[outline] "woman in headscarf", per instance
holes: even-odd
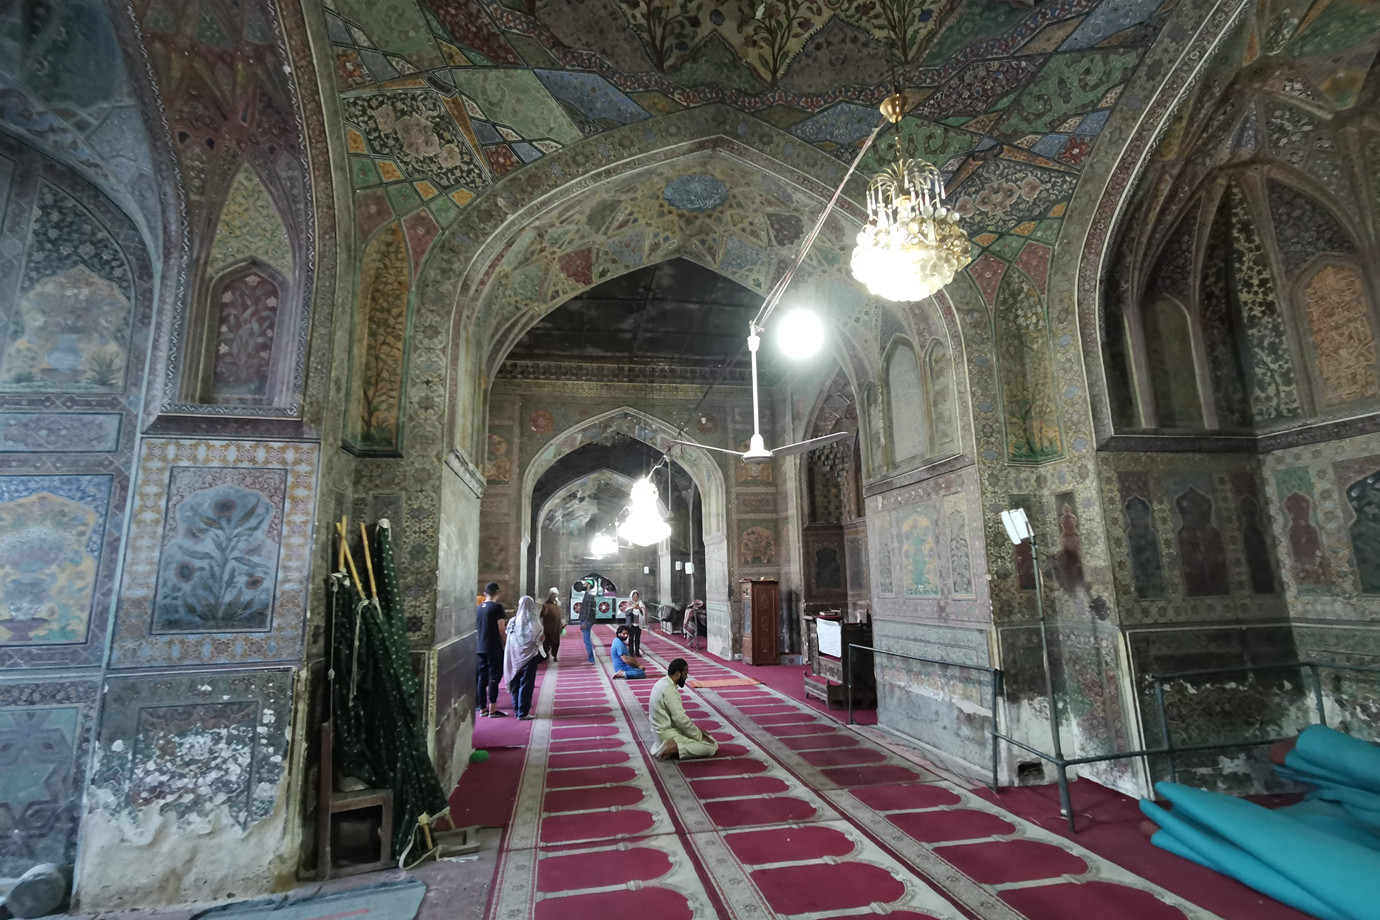
[[[641,600],[639,591],[633,589],[623,610],[629,633],[628,645],[630,653],[634,655],[641,655],[640,643],[641,627],[645,621],[647,614],[646,608]]]
[[[509,690],[519,719],[528,720],[533,717],[530,712],[538,662],[541,656],[544,633],[537,611],[534,599],[530,596],[525,595],[520,598],[516,613],[506,626],[507,639],[504,651],[504,664],[503,679]]]
[[[542,604],[540,617],[544,635],[544,648],[551,661],[558,661],[558,654],[565,623],[565,617],[560,605],[558,589],[553,587],[549,591],[546,601]]]

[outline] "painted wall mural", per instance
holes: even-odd
[[[242,831],[273,813],[286,766],[292,683],[290,670],[268,670],[227,675],[211,673],[167,678],[153,683],[130,677],[112,677],[107,697],[109,713],[101,725],[99,754],[92,782],[93,811],[116,828],[119,838],[134,841],[145,823],[167,816],[187,832],[221,816]]]
[[[1085,587],[1082,539],[1078,531],[1078,502],[1073,492],[1060,492],[1055,495],[1054,505],[1057,513],[1058,527],[1057,548],[1054,558],[1054,571],[1057,583],[1067,593]]]
[[[892,523],[889,516],[884,517],[869,514],[868,519],[869,536],[873,546],[877,548],[877,576],[873,583],[881,596],[891,597],[896,595],[893,555],[893,542]]]
[[[1297,416],[1301,409],[1275,283],[1270,273],[1258,230],[1241,191],[1233,186],[1225,197],[1225,205],[1229,210],[1232,232],[1231,264],[1235,280],[1235,291],[1251,359],[1249,371],[1250,398],[1255,418],[1260,421]]]
[[[901,554],[904,561],[904,593],[906,597],[931,597],[940,595],[941,575],[939,556],[939,540],[937,507],[926,505],[900,519]]]
[[[353,419],[353,440],[362,448],[389,450],[397,448],[411,270],[401,225],[393,223],[379,232],[366,246],[361,260],[359,293],[362,329],[354,364],[360,379],[354,393],[358,408]]]
[[[1240,538],[1251,592],[1257,595],[1276,595],[1276,564],[1268,533],[1269,523],[1265,510],[1261,484],[1254,472],[1235,472],[1229,478],[1231,491],[1240,525]]]
[[[1063,452],[1055,400],[1048,328],[1043,301],[1031,281],[1016,269],[1006,272],[998,292],[996,308],[996,332],[1001,389],[1005,421],[1008,459],[1015,461],[1044,461],[1058,456]]]
[[[739,564],[748,566],[775,565],[777,561],[777,533],[776,522],[763,520],[761,521],[739,521],[738,556]],[[841,574],[837,586],[842,587]]]
[[[74,857],[84,790],[84,778],[89,761],[94,716],[100,685],[95,679],[62,678],[37,681],[0,681],[0,828],[4,829],[5,843],[0,848],[0,873],[13,878],[42,861],[69,865]]]
[[[1210,478],[1178,478],[1168,484],[1178,524],[1176,538],[1186,596],[1225,594],[1231,592],[1222,533],[1216,523],[1214,492]]]
[[[949,348],[936,340],[926,349],[926,374],[929,386],[933,440],[933,453],[937,456],[945,456],[957,450],[959,443],[959,431],[956,413],[953,360]]]
[[[1364,291],[1364,280],[1358,268],[1352,264],[1335,262],[1318,267],[1302,288],[1301,297],[1308,320],[1322,388],[1322,402],[1329,407],[1372,398],[1380,394],[1380,369],[1371,317],[1372,309]]]
[[[1275,486],[1280,495],[1287,525],[1290,572],[1300,594],[1329,593],[1331,583],[1331,575],[1318,524],[1313,480],[1307,468],[1287,468],[1275,473]]]
[[[73,196],[47,183],[41,183],[33,212],[19,295],[7,320],[9,331],[0,363],[0,387],[13,390],[118,392],[124,388],[135,299],[129,257],[95,216]],[[67,240],[83,240],[80,246],[67,245]]]
[[[953,594],[957,597],[975,596],[973,569],[966,509],[966,497],[961,494],[944,495],[944,511],[947,522],[949,567]]]
[[[318,447],[310,443],[285,442],[145,439],[140,460],[141,488],[137,494],[111,655],[115,668],[172,663],[229,664],[292,660],[302,649],[311,554],[312,512]]]
[[[281,539],[280,509],[286,504],[286,470],[260,472],[189,469],[175,469],[170,480],[167,526],[155,594],[153,630],[161,633],[243,631],[262,632],[270,627]]]
[[[1166,590],[1159,536],[1155,529],[1148,478],[1143,474],[1122,472],[1117,477],[1120,499],[1124,509],[1125,534],[1135,594],[1141,598],[1163,597]]]
[[[1362,594],[1380,594],[1380,469],[1370,474],[1346,485],[1345,495],[1354,516],[1349,528],[1351,547],[1359,588]]]
[[[1231,304],[1229,291],[1232,284],[1229,255],[1230,247],[1230,222],[1223,208],[1213,221],[1209,233],[1201,267],[1198,307],[1205,351],[1210,369],[1219,424],[1226,428],[1248,426],[1253,418],[1243,373],[1241,351],[1238,347],[1239,323]]]
[[[81,476],[26,476],[0,477],[0,644],[84,643],[92,617],[105,613],[94,609],[96,583],[111,498],[112,478],[108,475]]]
[[[268,394],[279,309],[286,283],[276,273],[251,262],[218,281],[214,298],[215,324],[216,328],[210,401],[231,403],[256,400]]]

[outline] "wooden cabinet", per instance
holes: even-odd
[[[754,665],[778,664],[778,620],[779,590],[777,581],[762,581],[744,580],[741,584],[741,596],[743,611],[742,647],[744,663]]]

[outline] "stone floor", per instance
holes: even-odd
[[[490,886],[493,880],[503,830],[498,828],[486,828],[479,832],[481,847],[476,854],[427,863],[408,872],[392,869],[329,880],[323,883],[307,882],[274,897],[298,899],[409,877],[423,881],[428,888],[416,920],[483,920]],[[138,909],[108,912],[78,912],[65,915],[75,920],[188,920],[215,905],[200,903],[195,905],[157,909]],[[0,917],[7,916],[0,907]]]

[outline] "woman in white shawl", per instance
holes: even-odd
[[[506,627],[507,638],[504,653],[503,679],[509,690],[519,719],[530,720],[533,694],[538,662],[541,656],[544,633],[542,625],[537,615],[536,603],[531,596],[522,596],[518,603],[517,611]]]

